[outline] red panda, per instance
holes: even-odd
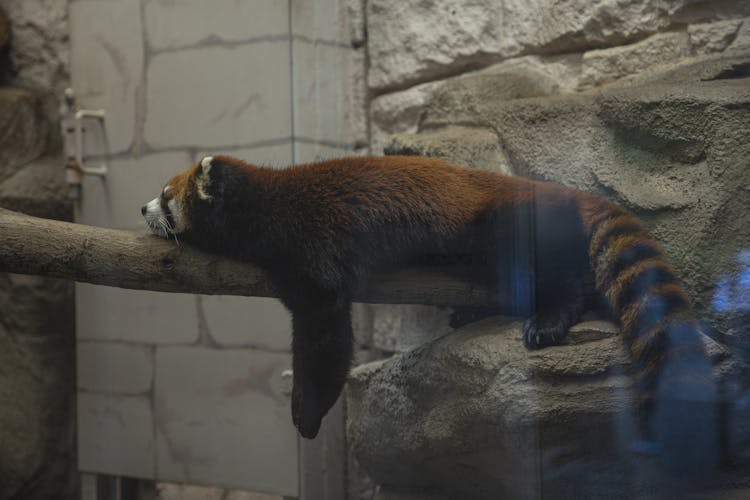
[[[293,371],[292,420],[302,436],[311,439],[318,433],[321,420],[339,396],[349,370],[353,352],[350,307],[354,290],[374,270],[423,258],[441,257],[441,262],[453,262],[460,275],[494,285],[504,301],[512,301],[517,313],[528,317],[523,326],[524,343],[532,349],[560,342],[584,311],[584,276],[593,272],[595,285],[619,324],[636,368],[638,392],[646,408],[653,399],[661,368],[670,352],[670,332],[697,331],[687,295],[659,247],[637,219],[622,208],[594,195],[555,184],[451,165],[438,159],[417,157],[346,158],[295,166],[280,170],[258,167],[227,156],[207,157],[169,181],[158,196],[141,209],[150,229],[166,238],[175,237],[208,251],[255,263],[264,269],[293,318]],[[702,356],[702,344],[693,342],[690,348]]]

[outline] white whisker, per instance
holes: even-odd
[[[177,233],[178,233],[177,227],[179,226],[174,220],[170,220],[164,212],[160,208],[156,206],[157,200],[155,199],[148,203],[143,219],[143,221],[151,232],[165,239],[173,239],[179,247],[180,243]]]

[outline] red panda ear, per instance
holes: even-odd
[[[210,172],[212,168],[213,157],[207,156],[200,161],[200,167],[197,172],[196,180],[196,184],[198,195],[202,200],[209,200],[213,197],[208,193],[208,189],[211,183]]]

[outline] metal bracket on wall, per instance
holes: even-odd
[[[76,199],[80,197],[82,175],[91,175],[105,178],[108,172],[108,166],[106,160],[102,160],[98,165],[89,165],[84,150],[84,135],[86,131],[85,123],[90,120],[96,120],[104,133],[105,147],[105,158],[109,151],[106,141],[105,123],[106,111],[102,109],[81,109],[76,106],[74,89],[66,88],[64,95],[64,102],[62,112],[61,125],[66,157],[66,177],[69,187],[69,197]]]

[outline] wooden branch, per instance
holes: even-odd
[[[75,224],[32,217],[0,208],[0,272],[41,275],[123,288],[197,294],[278,297],[262,271],[253,265],[208,254],[184,244],[180,245],[152,235]],[[438,269],[404,268],[374,275],[355,297],[357,301],[371,303],[497,306],[494,292],[488,288],[451,278]]]

